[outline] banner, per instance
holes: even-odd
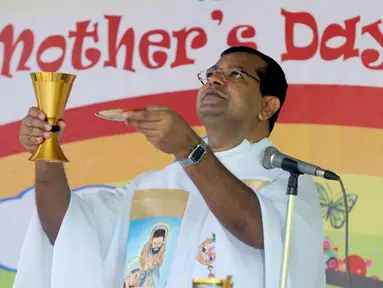
[[[325,230],[324,249],[329,287],[341,286],[345,275],[345,217],[347,212],[350,220],[350,245],[349,258],[355,287],[383,287],[383,228],[378,217],[383,201],[383,168],[382,164],[383,130],[383,46],[382,1],[348,1],[344,0],[315,2],[300,0],[276,1],[230,0],[165,0],[123,1],[113,0],[98,2],[88,0],[59,2],[17,0],[0,2],[0,245],[0,287],[11,288],[16,271],[20,251],[34,205],[34,164],[19,143],[18,136],[21,120],[36,102],[29,73],[40,71],[59,71],[77,75],[65,112],[67,127],[62,140],[64,153],[70,161],[65,167],[70,184],[75,193],[91,193],[103,187],[114,187],[126,183],[144,171],[163,168],[173,161],[173,157],[159,152],[130,127],[120,123],[106,121],[95,116],[96,111],[117,108],[142,108],[149,104],[167,105],[181,114],[201,136],[205,131],[195,112],[195,100],[200,84],[196,76],[198,72],[214,64],[223,50],[232,45],[246,45],[256,48],[272,57],[283,66],[289,85],[287,99],[271,137],[282,152],[339,173],[345,183],[350,210],[345,211],[339,183],[315,179],[322,205]]]

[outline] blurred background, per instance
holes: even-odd
[[[37,106],[29,73],[39,71],[55,71],[77,74],[64,117],[68,125],[62,140],[63,150],[70,161],[66,166],[69,182],[74,191],[91,193],[101,187],[123,185],[140,173],[152,169],[160,169],[173,161],[172,157],[156,150],[140,135],[122,123],[105,121],[94,116],[96,111],[115,108],[142,108],[149,104],[167,105],[177,111],[203,136],[204,130],[196,115],[195,100],[200,84],[196,76],[198,72],[214,64],[223,50],[232,45],[247,45],[258,49],[278,61],[285,70],[289,86],[287,99],[271,138],[281,151],[336,172],[341,176],[346,186],[349,210],[345,209],[339,184],[315,179],[324,215],[325,238],[322,252],[326,261],[328,287],[343,287],[345,272],[345,228],[343,220],[348,212],[350,223],[350,245],[349,258],[355,287],[383,287],[383,227],[380,218],[383,200],[383,171],[382,158],[383,136],[383,27],[382,20],[383,2],[379,0],[356,1],[338,0],[311,1],[297,0],[273,1],[239,0],[192,0],[90,1],[0,0],[0,288],[8,288],[12,285],[23,240],[34,206],[34,166],[18,141],[20,122],[31,106]]]

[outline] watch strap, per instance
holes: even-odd
[[[187,159],[178,161],[179,164],[184,168],[194,165],[200,162],[205,155],[206,153],[206,144],[202,139],[201,142],[193,148]]]

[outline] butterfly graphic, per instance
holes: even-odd
[[[343,194],[335,200],[332,196],[332,192],[330,188],[326,182],[327,190],[322,184],[315,182],[319,195],[319,199],[320,201],[322,218],[330,223],[333,228],[338,229],[342,228],[345,222],[346,218],[346,213],[350,213],[352,209],[356,203],[358,199],[358,194],[346,194],[348,212],[346,209]]]

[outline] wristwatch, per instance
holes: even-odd
[[[202,139],[201,142],[193,148],[187,159],[178,161],[180,165],[184,168],[196,164],[201,161],[204,156],[206,153],[206,144]]]

